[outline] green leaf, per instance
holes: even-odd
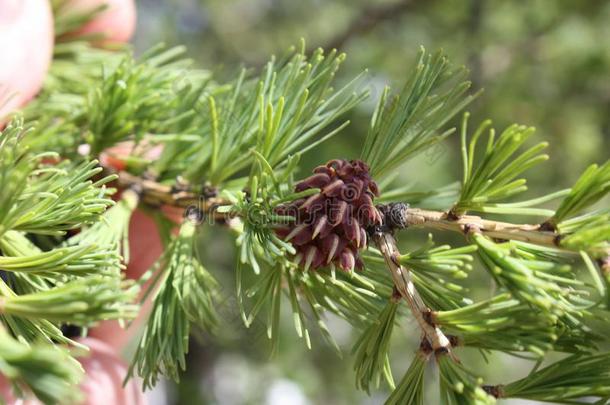
[[[426,305],[432,308],[441,309],[451,309],[470,304],[471,300],[465,296],[466,288],[447,279],[447,271],[461,279],[465,274],[463,270],[468,267],[467,263],[460,271],[453,267],[458,263],[460,268],[464,263],[463,259],[455,260],[442,258],[442,252],[445,247],[439,247],[440,259],[426,260],[426,247],[432,246],[429,244],[424,246],[420,252],[415,255],[422,255],[413,259],[407,255],[403,255],[405,262],[410,261],[416,264],[418,268],[412,272],[413,282]],[[367,275],[388,284],[389,288],[393,285],[387,270],[385,261],[378,250],[370,248],[362,256],[367,271]],[[472,248],[465,248],[462,252],[472,251]],[[461,249],[459,248],[457,254],[462,256]]]
[[[374,321],[370,325],[362,334],[354,345],[352,351],[355,357],[356,386],[370,394],[371,383],[375,388],[379,388],[380,380],[384,379],[390,388],[394,390],[395,386],[390,367],[389,356],[389,346],[398,306],[399,300],[390,299],[381,313],[374,317]]]
[[[435,247],[431,234],[429,234],[427,243],[416,250],[400,256],[399,261],[401,264],[410,268],[417,273],[424,273],[438,276],[441,278],[451,277],[457,279],[464,279],[472,269],[473,256],[469,254],[477,250],[476,246],[470,245],[458,248],[453,248],[448,245],[443,245]]]
[[[425,367],[428,360],[428,356],[420,351],[418,351],[415,356],[410,366],[402,379],[386,401],[384,405],[401,405],[405,404],[420,405],[424,405],[424,377]]]
[[[369,165],[374,178],[381,179],[412,156],[439,142],[449,135],[452,131],[439,132],[442,127],[456,114],[474,99],[475,95],[466,95],[471,83],[464,80],[466,75],[465,69],[454,69],[441,51],[428,55],[422,47],[416,65],[399,94],[391,97],[389,88],[385,89],[374,112],[362,152],[361,159]]]
[[[102,168],[97,166],[97,161],[93,161],[75,164],[65,161],[53,166],[43,167],[36,171],[30,172],[21,190],[14,190],[17,194],[10,207],[5,207],[4,228],[33,233],[53,235],[62,235],[68,230],[77,228],[97,221],[102,213],[113,204],[109,197],[115,190],[105,188],[105,184],[115,179],[115,176],[107,176],[94,182],[92,178],[100,173]],[[0,225],[0,235],[3,233]]]
[[[308,58],[304,52],[304,43],[300,50],[292,53],[285,63],[278,63],[273,57],[265,66],[259,77],[250,79],[244,71],[232,85],[231,90],[206,99],[206,108],[202,108],[203,122],[200,141],[190,146],[188,152],[181,155],[187,179],[197,183],[208,181],[214,185],[221,184],[252,164],[253,156],[249,151],[254,150],[274,169],[287,164],[290,155],[307,151],[345,127],[346,121],[335,126],[336,121],[366,97],[366,93],[358,89],[362,75],[338,90],[333,90],[333,79],[346,55],[331,51],[326,56],[320,48]]]
[[[561,247],[576,251],[585,251],[593,257],[602,259],[606,257],[610,254],[610,212],[594,212],[564,221],[557,227],[562,236],[558,242]]]
[[[461,134],[463,166],[463,178],[462,189],[458,200],[452,209],[453,214],[461,215],[470,210],[475,211],[535,215],[545,215],[548,211],[534,210],[530,206],[546,200],[536,199],[532,201],[502,205],[497,203],[526,190],[526,180],[517,178],[526,170],[548,159],[547,155],[538,153],[548,145],[544,142],[538,143],[520,154],[516,154],[517,150],[523,145],[534,132],[534,128],[521,126],[515,124],[505,129],[496,140],[494,128],[489,129],[487,143],[479,162],[475,163],[478,141],[491,125],[491,121],[487,120],[481,123],[467,144],[467,128],[468,112],[463,119]]]
[[[510,291],[521,302],[528,303],[541,310],[561,316],[567,314],[580,315],[585,307],[584,302],[580,297],[586,295],[583,289],[585,283],[576,279],[569,265],[560,265],[556,263],[540,260],[529,253],[521,251],[518,244],[510,243],[494,243],[485,236],[475,233],[471,238],[478,247],[479,255],[492,277],[503,287]]]
[[[610,379],[610,353],[599,353],[597,354],[576,354],[553,363],[546,367],[532,372],[524,378],[501,387],[502,398],[521,398],[539,401],[567,404],[590,404],[592,399],[598,399],[600,404],[605,403],[610,396],[610,387],[607,383]]]
[[[440,386],[441,390],[441,403],[449,405],[491,405],[496,403],[495,398],[487,394],[481,387],[483,381],[459,362],[453,360],[450,356],[445,354],[437,357],[441,380]]]
[[[214,331],[218,321],[214,300],[217,294],[218,284],[212,276],[203,266],[198,259],[195,234],[197,226],[186,220],[182,225],[179,233],[152,269],[156,272],[148,292],[158,288],[154,295],[153,307],[146,324],[146,328],[140,340],[129,371],[129,377],[136,373],[142,377],[144,389],[151,388],[155,385],[161,374],[179,382],[179,371],[186,368],[185,356],[188,351],[189,336],[193,327],[208,331]]]
[[[4,295],[0,304],[0,313],[16,317],[71,323],[86,326],[102,320],[113,319],[130,319],[136,316],[138,309],[133,303],[138,291],[129,281],[121,282],[118,277],[91,276],[83,278],[76,279],[43,291],[21,295]]]
[[[550,314],[538,311],[532,311],[531,307],[512,298],[508,292],[495,297],[460,308],[446,311],[438,311],[434,313],[434,321],[447,333],[458,336],[462,345],[484,349],[502,351],[521,356],[520,352],[529,352],[535,357],[541,357],[554,348],[554,343],[562,332],[558,318]],[[574,346],[571,350],[578,350]]]
[[[197,114],[199,99],[203,97],[207,80],[206,75],[198,75],[196,71],[189,69],[190,61],[183,59],[184,49],[179,47],[168,49],[156,47],[136,61],[131,55],[126,55],[118,65],[104,69],[102,78],[88,93],[82,109],[86,141],[91,147],[91,152],[95,157],[102,151],[125,140],[141,141],[146,134],[173,133],[179,132],[192,133],[191,125]],[[188,80],[184,80],[184,74],[187,70],[191,73]]]
[[[95,243],[100,246],[104,246],[109,247],[114,250],[114,255],[121,255],[124,263],[128,264],[130,259],[129,254],[129,224],[133,213],[137,207],[139,199],[137,195],[131,190],[125,190],[122,194],[120,200],[113,206],[104,212],[99,220],[89,226],[85,227],[77,234],[67,239],[64,244],[67,246],[71,246]]]
[[[562,202],[556,211],[555,215],[549,221],[554,224],[559,224],[563,221],[576,215],[597,202],[610,192],[610,161],[607,162],[601,166],[594,164],[590,166],[580,177],[572,188],[570,193]]]
[[[82,399],[81,393],[78,387],[84,373],[79,363],[69,355],[68,351],[62,347],[39,343],[29,345],[13,338],[0,327],[0,373],[12,383],[17,392],[33,392],[39,400],[46,404],[57,404],[71,402],[77,402]]]

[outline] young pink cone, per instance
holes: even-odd
[[[283,205],[277,208],[276,212],[282,214],[288,211],[290,207],[297,206],[296,221],[285,228],[278,229],[277,234],[294,245],[297,252],[296,261],[306,270],[315,269],[332,264],[347,271],[364,268],[358,251],[366,247],[367,242],[366,227],[381,223],[381,217],[374,205],[373,199],[378,193],[378,187],[370,176],[369,169],[365,163],[357,160],[351,161],[336,159],[314,169],[314,174],[297,184],[295,191],[299,192],[314,188],[320,188],[321,192],[311,195],[307,199]]]

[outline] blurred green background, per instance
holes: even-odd
[[[610,2],[604,0],[574,1],[535,0],[531,1],[436,0],[382,1],[340,0],[139,0],[136,48],[140,52],[160,42],[170,45],[185,45],[197,65],[211,70],[220,78],[232,78],[241,66],[261,66],[271,54],[282,55],[288,47],[305,38],[308,47],[338,48],[349,55],[338,78],[341,83],[368,68],[366,84],[371,87],[372,97],[352,113],[350,127],[323,147],[305,157],[303,172],[331,158],[357,157],[374,102],[385,84],[399,87],[409,71],[420,44],[431,50],[443,48],[454,63],[469,66],[475,89],[485,88],[483,95],[468,109],[472,112],[471,126],[483,118],[492,118],[497,130],[515,122],[537,127],[537,140],[549,140],[551,160],[528,174],[529,197],[569,186],[589,163],[606,161],[610,156]],[[180,385],[166,383],[149,395],[152,404],[267,404],[271,405],[338,404],[382,404],[388,392],[381,390],[369,396],[355,390],[350,351],[356,335],[342,320],[328,319],[332,330],[345,353],[341,359],[315,335],[309,352],[293,330],[291,315],[285,314],[279,357],[270,359],[264,325],[254,325],[248,330],[243,327],[232,296],[234,289],[231,274],[234,264],[231,237],[215,230],[213,235],[204,234],[206,265],[221,278],[228,298],[219,308],[224,320],[223,336],[216,338],[204,336],[200,343],[192,343],[188,369]],[[454,136],[440,147],[416,157],[403,168],[397,181],[428,191],[460,179],[461,173],[458,139]],[[460,355],[492,383],[507,382],[526,373],[531,364],[502,356],[491,357],[486,364],[477,352]],[[404,318],[393,337],[393,365],[396,379],[401,377],[418,345],[418,332],[413,321]],[[482,272],[475,272],[472,290],[484,294],[491,284]],[[414,231],[403,236],[403,243],[417,245],[426,236]],[[432,404],[437,390],[432,369],[428,389]],[[438,236],[440,241],[455,241],[450,237]],[[504,401],[514,405],[528,402]]]

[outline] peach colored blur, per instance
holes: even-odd
[[[48,0],[0,0],[0,47],[1,51],[0,64],[0,119],[7,114],[23,105],[37,94],[41,87],[45,76],[51,62],[54,37],[52,14]],[[7,96],[12,96],[7,104]]]
[[[130,40],[135,30],[136,20],[136,9],[134,0],[72,0],[69,4],[72,9],[78,12],[88,11],[104,4],[108,6],[106,10],[94,20],[85,25],[78,33],[83,34],[92,34],[90,33],[102,34],[106,40],[117,42],[126,42]]]
[[[145,271],[149,269],[160,256],[163,250],[161,239],[156,224],[152,218],[141,210],[136,210],[132,216],[129,227],[129,236],[130,258],[127,268],[126,274],[128,278],[135,279],[139,278]],[[117,321],[105,321],[89,331],[89,335],[104,341],[111,345],[120,353],[138,334],[149,314],[151,303],[150,299],[143,304],[138,316],[127,329],[122,328]],[[126,168],[125,160],[129,155],[137,154],[151,160],[157,159],[162,151],[162,147],[148,143],[145,138],[137,147],[130,141],[122,142],[103,152],[99,157],[101,164],[107,167],[112,167],[116,170],[122,170]],[[164,214],[177,223],[181,220],[182,210],[178,212],[170,207],[161,207]],[[144,285],[142,293],[146,289]]]
[[[78,358],[85,371],[86,378],[81,384],[84,399],[80,405],[144,405],[146,401],[142,393],[139,380],[133,378],[123,387],[123,381],[127,374],[129,368],[116,354],[114,348],[99,340],[92,338],[86,338],[77,340],[89,348],[89,352]],[[0,375],[0,398],[4,399],[7,405],[39,405],[43,403],[31,396],[24,399],[18,399],[13,396],[10,385],[4,377]]]
[[[79,339],[79,342],[89,347],[90,351],[90,355],[86,357],[84,356],[78,359],[84,367],[87,378],[80,384],[86,399],[82,405],[142,405],[146,403],[140,386],[138,380],[132,378],[123,388],[122,383],[127,374],[128,368],[126,364],[118,357],[113,347],[99,340],[92,338]]]
[[[53,20],[49,0],[0,0],[0,47],[3,55],[0,59],[0,125],[8,114],[23,106],[39,92],[52,59],[54,40]],[[134,35],[136,20],[135,0],[72,0],[73,8],[78,11],[90,10],[101,4],[108,4],[109,8],[94,20],[81,29],[77,34],[101,33],[107,40],[115,42],[127,42]]]
[[[0,59],[0,119],[16,109],[24,105],[39,92],[51,60],[54,41],[53,23],[49,0],[0,0],[0,48],[5,56]],[[82,383],[87,399],[84,404],[90,405],[105,404],[127,404],[139,405],[145,403],[142,394],[134,382],[130,382],[125,389],[121,388],[127,368],[117,354],[117,348],[93,337],[81,341],[92,348],[90,357],[81,360],[86,372],[86,380]],[[111,8],[83,29],[82,33],[100,32],[106,35],[110,41],[127,41],[133,34],[136,19],[134,0],[107,0]],[[145,270],[160,254],[161,248],[157,230],[150,218],[140,217],[141,213],[136,212],[130,226],[130,233],[133,244],[131,254],[134,260],[128,271],[133,277]],[[5,379],[0,377],[0,396],[10,404],[40,404],[35,398],[17,402],[11,395],[9,385]],[[74,0],[74,7],[94,7],[104,0]],[[112,342],[112,337],[99,333],[102,337],[106,336]],[[5,102],[10,94],[12,96],[9,102]]]
[[[132,216],[129,228],[130,261],[127,267],[127,278],[138,279],[144,272],[150,268],[159,257],[163,249],[162,244],[157,227],[154,221],[151,217],[137,209]],[[112,346],[119,352],[133,339],[137,336],[149,314],[151,303],[149,299],[142,307],[136,319],[132,321],[130,327],[126,329],[122,328],[117,321],[111,320],[101,322],[97,327],[93,328],[89,331],[89,336],[102,340]]]

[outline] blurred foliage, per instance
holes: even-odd
[[[333,138],[324,149],[305,156],[302,173],[331,158],[357,156],[368,128],[368,119],[386,83],[396,84],[405,79],[406,67],[412,65],[420,45],[430,49],[444,48],[454,63],[462,63],[470,69],[475,89],[484,88],[486,93],[469,106],[474,123],[491,116],[499,129],[516,122],[537,127],[537,138],[550,142],[550,162],[528,173],[528,197],[570,186],[591,162],[603,163],[610,154],[610,2],[601,0],[581,1],[536,0],[525,3],[515,0],[498,2],[434,0],[430,1],[400,0],[389,1],[339,0],[140,0],[136,47],[142,51],[161,41],[171,45],[186,44],[192,58],[224,79],[234,77],[242,63],[260,67],[272,53],[282,56],[285,49],[303,37],[310,47],[337,45],[349,55],[341,73],[346,80],[368,67],[367,81],[372,88],[372,97],[351,113],[347,136]],[[353,404],[379,404],[387,395],[377,392],[370,398],[353,387],[352,359],[341,361],[320,336],[312,336],[314,350],[309,352],[294,333],[290,310],[282,314],[280,354],[269,363],[270,349],[263,326],[244,328],[234,302],[219,307],[224,330],[212,346],[192,344],[189,369],[180,386],[168,389],[175,403],[244,404]],[[455,136],[411,161],[397,176],[415,184],[414,190],[445,186],[461,177],[459,137]],[[228,236],[218,232],[205,237],[207,266],[215,272],[224,291],[233,291],[232,269],[234,264]],[[515,360],[491,356],[486,363],[480,354],[466,350],[461,357],[501,383],[522,375],[526,366]],[[393,359],[394,375],[402,375],[415,355],[408,348],[416,347],[418,335],[411,320],[398,324],[391,345],[403,348],[404,359]],[[346,358],[355,337],[344,322],[332,317],[328,322]],[[472,292],[484,298],[489,293],[482,290]],[[497,361],[504,362],[511,367],[498,367]],[[436,389],[435,384],[427,384],[427,390]],[[477,283],[476,275],[470,282]]]

